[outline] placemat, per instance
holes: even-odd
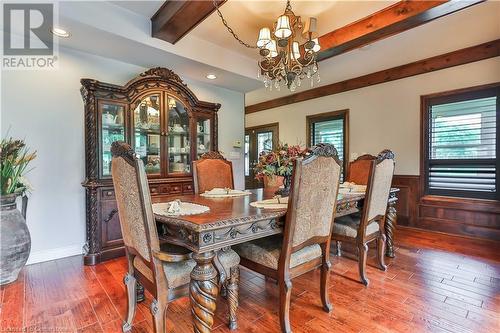
[[[156,214],[166,216],[173,216],[194,215],[201,214],[210,211],[210,208],[207,206],[186,202],[182,202],[179,200],[163,203],[157,203],[153,204],[153,212]]]
[[[200,195],[204,197],[213,198],[220,198],[235,197],[249,195],[251,194],[251,192],[242,190],[225,189],[219,188],[215,188],[211,190],[201,194]]]
[[[288,205],[288,197],[284,197],[280,198],[276,198],[259,201],[252,202],[249,204],[253,207],[265,209],[286,209]]]

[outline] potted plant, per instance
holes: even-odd
[[[284,188],[281,188],[275,193],[286,197],[289,193],[291,182],[291,177],[293,169],[293,162],[296,158],[307,156],[310,150],[301,148],[299,145],[290,146],[287,144],[280,143],[273,151],[260,153],[257,165],[254,168],[256,179],[264,181],[266,183],[273,183],[276,185],[280,184],[279,176],[283,178],[283,184]]]
[[[36,152],[31,152],[26,146],[23,140],[6,139],[5,138],[0,141],[0,186],[1,190],[0,201],[0,233],[1,237],[0,248],[0,285],[6,284],[16,280],[20,271],[28,259],[31,247],[31,239],[26,223],[27,193],[30,189],[30,185],[23,176],[30,171],[27,166],[36,158]],[[17,208],[17,199],[22,196],[22,213]]]

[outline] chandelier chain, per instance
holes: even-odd
[[[257,49],[258,47],[249,44],[240,39],[238,36],[228,24],[224,17],[219,8],[218,2],[217,0],[213,0],[214,6],[215,7],[219,17],[220,17],[223,24],[231,35],[242,45],[248,48],[253,49]]]

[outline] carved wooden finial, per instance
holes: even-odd
[[[170,69],[161,67],[156,67],[148,70],[140,74],[141,77],[148,76],[157,76],[162,78],[162,79],[175,81],[185,86],[187,86],[186,85],[180,77]]]
[[[226,160],[222,154],[220,152],[216,151],[211,151],[206,153],[205,153],[199,158],[202,159],[215,159]]]
[[[377,164],[381,162],[386,159],[390,159],[394,160],[395,159],[395,155],[394,154],[391,150],[387,149],[385,149],[379,153],[377,157]]]
[[[111,148],[111,152],[113,157],[123,157],[126,161],[131,162],[132,162],[137,158],[135,152],[130,145],[125,142],[121,141],[116,141],[112,143]]]

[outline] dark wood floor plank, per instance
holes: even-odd
[[[368,288],[359,283],[356,260],[332,256],[329,295],[334,308],[332,312],[324,313],[319,296],[320,271],[314,271],[293,280],[291,312],[291,325],[295,333],[332,332],[398,332],[467,333],[500,331],[500,277],[500,259],[492,243],[417,231],[398,230],[396,241],[396,258],[387,260],[389,267],[386,273],[374,267],[374,256],[371,252],[367,274],[371,282]],[[90,332],[120,332],[126,309],[125,289],[122,281],[127,269],[125,260],[121,258],[92,267],[83,266],[81,255],[55,261],[27,266],[17,282],[0,288],[0,330],[53,330],[57,327],[69,332],[85,333]],[[267,333],[279,331],[278,306],[278,287],[274,281],[242,267],[238,319],[239,329],[233,332]],[[185,297],[169,304],[167,319],[168,332],[192,333],[189,299]],[[151,295],[146,292],[146,300],[139,304],[132,332],[153,332],[150,310]],[[227,305],[222,297],[218,302],[213,332],[229,333],[227,326]]]
[[[23,313],[25,309],[25,270],[19,276],[18,280],[2,287],[2,298],[0,318],[0,331],[6,331],[9,329],[22,329],[24,326],[24,317]]]

